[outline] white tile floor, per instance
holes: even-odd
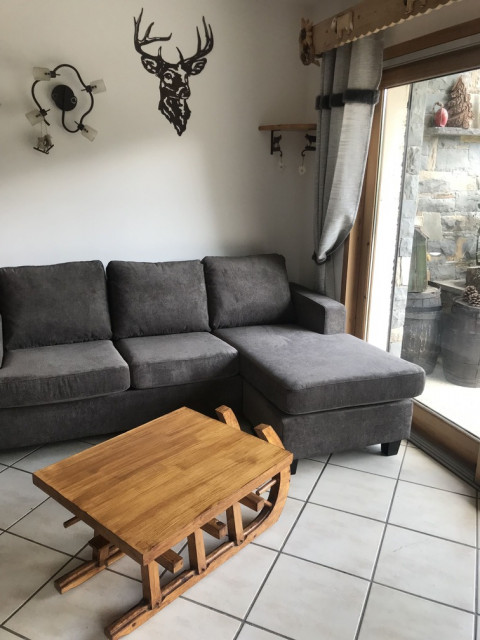
[[[478,498],[476,491],[410,444],[403,444],[397,457],[382,458],[377,447],[299,462],[298,474],[293,477],[288,502],[278,523],[131,635],[132,640],[166,639],[181,640],[270,640],[277,638],[313,640],[480,640],[477,591],[478,543]],[[103,637],[103,628],[141,598],[138,566],[126,557],[88,582],[61,596],[53,588],[53,579],[88,556],[85,548],[92,531],[82,523],[65,531],[61,524],[70,514],[31,484],[31,471],[95,444],[95,441],[63,443],[34,449],[0,452],[0,640],[99,640]]]

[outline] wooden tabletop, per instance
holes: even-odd
[[[185,407],[180,409],[34,473],[32,482],[141,564],[147,564],[261,484],[289,465],[293,454]]]

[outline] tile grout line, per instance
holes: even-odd
[[[354,578],[366,582],[386,587],[392,590],[411,595],[417,598],[424,600],[470,614],[475,613],[470,610],[432,598],[414,593],[405,589],[381,582],[376,581],[370,578],[366,578],[357,574],[352,573],[324,563],[318,562],[287,552],[283,551],[283,555],[297,559],[313,565],[320,566],[325,568]]]
[[[415,485],[438,490],[447,493],[451,493],[451,494],[474,498],[476,496],[460,491],[455,491],[451,489],[447,489],[433,485],[426,484],[421,482],[411,480],[401,479],[404,482]],[[399,479],[401,468],[399,470],[399,476],[390,476],[383,474],[373,472],[337,464],[332,462],[331,465],[337,468],[344,469],[378,477],[390,479],[394,480]],[[469,485],[468,486],[476,493],[475,488]],[[404,447],[405,450],[403,456],[405,456],[407,448]],[[453,475],[456,475],[452,472]],[[402,464],[403,466],[403,459]]]
[[[238,630],[235,633],[235,635],[232,640],[235,640],[243,627],[245,623],[246,624],[265,631],[271,634],[276,635],[286,640],[296,640],[289,636],[276,632],[274,632],[266,627],[263,627],[252,622],[246,622],[243,618],[216,608],[211,605],[208,605],[199,601],[197,601],[183,594],[178,598],[187,601],[191,603],[202,607],[206,609],[225,616],[238,622],[242,623]]]
[[[44,447],[44,446],[48,446],[48,442],[46,445],[39,445],[31,451],[30,451],[24,455],[14,461],[14,462],[10,464],[4,463],[0,463],[8,468],[14,467],[12,466],[23,460],[32,454],[38,451]],[[4,449],[4,451],[8,451],[8,449]]]
[[[415,532],[437,539],[474,549],[476,548],[475,544],[470,544],[449,538],[447,538],[431,533],[417,530],[404,525],[393,523],[388,523],[393,527]],[[345,514],[354,516],[378,523],[384,524],[385,520],[380,519],[339,508],[317,502],[310,501],[310,504],[334,511],[338,511]],[[399,479],[400,483],[405,481]],[[471,496],[463,496],[466,497],[471,497],[476,499]],[[264,544],[259,546],[265,546]]]
[[[31,640],[31,639],[18,633],[19,632],[14,632],[14,631],[3,626],[3,624],[0,624],[0,630],[4,630],[10,634],[15,637],[21,638],[23,640]]]
[[[389,589],[397,592],[406,594],[422,600],[458,611],[471,615],[475,615],[474,611],[466,609],[456,605],[451,604],[425,596],[420,595],[404,589],[387,584],[382,582],[372,581],[372,583]]]
[[[50,498],[47,495],[46,499],[43,500],[38,504],[30,509],[28,512],[21,516],[7,527],[2,530],[5,532],[14,533],[9,530],[23,520],[29,515],[35,511],[41,506],[45,504]],[[41,545],[44,546],[46,545]]]
[[[424,487],[441,491],[455,495],[458,495],[475,499],[475,495],[473,495],[459,491],[454,491],[450,489],[445,489],[441,487],[426,484],[405,479],[401,479],[401,481],[406,483]],[[472,487],[471,487],[475,492],[476,494],[476,490]],[[452,471],[452,475],[454,475]]]
[[[365,615],[374,581],[375,575],[384,541],[394,500],[396,495],[397,488],[400,481],[400,476],[406,453],[406,446],[400,465],[398,474],[387,514],[385,521],[384,528],[378,547],[378,549],[366,594],[364,602],[357,625],[357,629],[353,640],[358,640],[359,638]]]
[[[7,533],[15,537],[55,552],[69,557],[71,560],[76,559],[83,560],[77,556],[82,552],[88,544],[84,544],[79,550],[74,553],[67,552],[54,547],[49,546],[43,543],[27,537],[12,531],[4,531]]]
[[[252,622],[248,622],[244,621],[242,628],[246,625],[264,631],[269,634],[276,638],[276,637],[281,638],[284,640],[294,640],[296,639],[290,636],[287,636],[281,633],[275,632],[265,627],[263,627]],[[239,636],[235,636],[233,640],[237,640],[235,639]]]
[[[10,466],[6,468],[8,469],[21,472],[29,475],[32,476],[34,472],[28,471],[30,470],[23,469],[19,467],[16,467],[13,465]]]
[[[67,561],[55,572],[38,588],[14,610],[15,611],[6,617],[2,624],[4,625],[14,616],[43,589],[56,575],[63,571],[66,567],[73,559],[69,557]]]
[[[452,493],[456,495],[460,495],[475,498],[475,496],[477,491],[475,487],[456,475],[455,473],[449,470],[451,474],[463,482],[474,491],[474,495],[437,486],[423,483],[418,481],[402,479],[402,481],[407,483],[434,489],[448,493]],[[395,480],[400,476],[401,469],[399,469],[399,474],[396,476],[387,475],[353,467],[328,461],[333,466],[339,468],[346,469],[379,477],[389,478]],[[409,448],[421,451],[427,458],[431,458],[431,456],[417,447],[412,446]],[[403,458],[405,457],[408,447],[403,445],[404,452],[402,458],[402,466],[403,464]],[[311,458],[306,458],[313,461],[318,461]],[[330,458],[336,454],[332,454],[328,457]],[[439,462],[438,464],[443,468],[445,468]]]
[[[14,466],[28,458],[32,455],[52,445],[57,444],[51,442],[38,445],[30,451],[12,462],[13,463],[8,464],[4,462],[0,462],[0,464],[7,468],[3,470],[0,473],[8,469],[12,469],[33,475],[37,471],[45,467],[67,458],[74,454],[67,454],[58,460],[54,460],[54,462],[50,462],[32,471]],[[69,444],[78,443],[83,445],[87,444],[90,448],[94,446],[93,444],[77,439],[60,441],[60,444]],[[7,449],[0,451],[9,451]]]
[[[450,604],[422,596],[403,589],[375,581],[375,575],[386,532],[388,526],[401,528],[407,530],[419,533],[435,538],[470,548],[474,548],[477,556],[478,554],[478,516],[476,526],[476,546],[468,545],[460,542],[437,536],[399,525],[390,523],[389,520],[399,482],[409,482],[400,479],[401,471],[405,459],[402,459],[398,477],[392,498],[385,525],[384,533],[382,537],[372,575],[370,582],[371,583],[368,596],[369,597],[372,585],[377,584],[393,590],[413,596],[417,598],[454,609],[472,615],[472,611]],[[361,618],[357,635],[355,636],[355,640],[358,640],[358,636],[365,613],[364,611]],[[474,617],[476,626],[476,618],[475,611],[476,603],[474,603]],[[477,588],[477,584],[475,581],[475,592]],[[478,515],[478,501],[477,503],[477,517]],[[365,604],[365,610],[367,602],[368,597]],[[465,494],[456,494],[460,496]],[[475,574],[477,570],[475,567]]]
[[[302,557],[289,552],[283,551],[282,553],[284,556],[300,560],[306,563],[325,568],[336,572],[345,575],[361,580],[365,582],[371,582],[370,578],[363,577],[343,569],[338,568],[321,562],[317,562],[313,560]]]
[[[322,463],[323,467],[321,470],[317,479],[314,483],[304,502],[303,506],[300,510],[279,550],[257,591],[249,606],[241,624],[232,640],[237,640],[256,602],[266,583],[278,561],[287,542],[306,506],[310,497],[318,484],[324,473],[331,455],[330,455],[325,463]],[[272,630],[269,630],[273,633],[276,633]]]
[[[297,559],[313,565],[320,566],[345,575],[374,584],[386,587],[392,590],[408,594],[420,599],[444,606],[470,614],[475,613],[470,610],[432,598],[425,596],[385,583],[376,581],[370,578],[366,578],[357,574],[320,562],[301,557],[289,552],[283,551],[283,555]],[[271,548],[264,546],[262,547],[264,548],[272,550]],[[392,527],[396,525],[388,525]]]
[[[389,526],[404,530],[413,532],[439,540],[455,544],[472,549],[476,549],[475,545],[444,537],[431,533],[408,527],[407,526],[389,522]]]

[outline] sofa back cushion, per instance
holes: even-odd
[[[3,358],[3,336],[2,319],[0,314],[0,367],[2,366]]]
[[[123,261],[112,261],[107,266],[107,278],[110,307],[114,335],[116,339],[190,332],[209,331],[207,301],[203,268],[200,261],[159,262],[155,263]]]
[[[294,321],[294,315],[284,257],[276,254],[267,254],[242,257],[207,257],[203,260],[206,280],[210,321],[212,329],[252,325],[288,323]]]
[[[0,269],[0,313],[2,317],[4,348],[10,350],[107,339],[111,339],[111,331],[104,269],[101,261],[84,261],[42,266],[9,267]]]

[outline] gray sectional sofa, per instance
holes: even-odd
[[[381,443],[385,453],[394,453],[401,438],[409,435],[413,397],[423,391],[424,369],[393,356],[344,333],[345,310],[341,304],[288,282],[284,258],[275,254],[234,258],[208,257],[201,260],[155,263],[111,261],[105,269],[99,260],[43,266],[8,267],[0,269],[0,449],[37,444],[127,430],[185,404],[209,414],[221,403],[241,412],[253,423],[271,423],[296,458]]]

